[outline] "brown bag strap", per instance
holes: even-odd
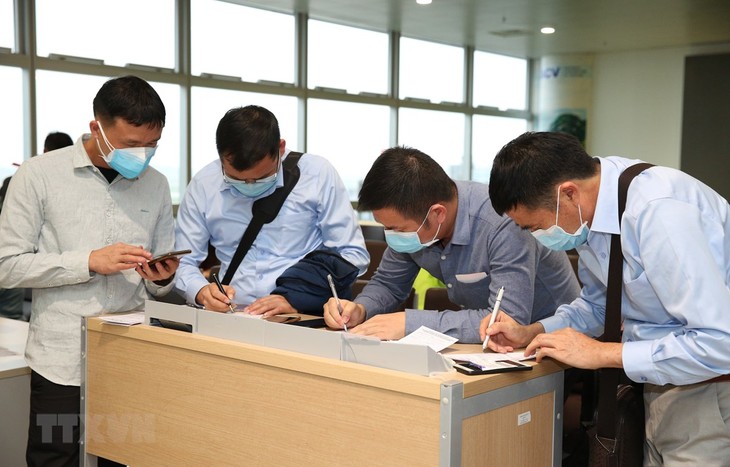
[[[647,163],[640,163],[626,168],[619,178],[618,199],[618,209],[619,233],[612,235],[611,241],[604,333],[599,339],[604,342],[621,342],[621,309],[623,256],[621,248],[620,233],[620,228],[622,216],[625,209],[628,187],[635,176],[654,165]],[[616,425],[615,421],[617,388],[620,381],[623,370],[614,368],[599,369],[599,386],[597,424],[596,430],[598,436],[610,441],[615,445],[616,433]]]

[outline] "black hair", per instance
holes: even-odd
[[[252,105],[228,110],[219,123],[216,132],[216,143],[219,157],[224,158],[238,171],[247,170],[262,160],[266,157],[274,159],[279,156],[280,132],[278,122],[273,113],[263,107]]]
[[[391,208],[407,218],[421,221],[433,204],[452,200],[456,195],[456,185],[439,164],[423,152],[409,147],[398,146],[385,150],[376,160],[367,174],[359,191],[358,210],[368,211]]]
[[[587,154],[581,143],[575,136],[560,132],[526,132],[508,143],[499,151],[492,166],[489,187],[490,199],[495,210],[499,215],[520,205],[529,209],[544,208],[554,209],[557,186],[564,181],[571,179],[586,179],[596,174],[600,167],[600,163]]]
[[[73,142],[71,138],[68,134],[61,132],[52,132],[47,135],[44,141],[44,152],[46,152],[62,148],[73,145]]]
[[[139,77],[129,75],[124,77],[113,78],[105,82],[98,92],[93,101],[94,116],[108,124],[113,122],[116,118],[120,118],[133,125],[138,126],[147,125],[153,127],[164,128],[166,113],[164,105],[158,94],[151,85]]]

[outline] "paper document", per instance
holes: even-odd
[[[117,325],[126,326],[130,326],[138,324],[142,324],[144,321],[144,311],[129,313],[112,314],[108,314],[99,316],[100,319],[107,323]]]
[[[263,319],[263,315],[262,314],[258,315],[255,315],[247,313],[240,311],[235,311],[237,312],[233,313],[234,315],[253,319]]]
[[[439,352],[455,343],[458,339],[436,331],[422,325],[420,328],[397,341],[397,342],[401,343],[421,345],[425,345],[437,352]]]

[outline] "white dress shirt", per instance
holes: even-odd
[[[142,246],[154,254],[165,253],[173,248],[173,220],[169,187],[165,177],[150,166],[138,179],[128,180],[118,175],[111,184],[91,162],[82,144],[90,135],[83,135],[74,145],[35,157],[23,163],[12,179],[0,218],[0,288],[33,288],[32,310],[25,358],[33,370],[55,384],[80,386],[80,354],[82,317],[98,315],[102,312],[124,311],[142,308],[145,300],[154,295],[162,295],[171,289],[172,284],[162,287],[144,279],[133,269],[107,275],[89,273],[89,258],[91,251],[119,242]]]

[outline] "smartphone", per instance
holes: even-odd
[[[515,371],[522,371],[531,370],[533,366],[514,361],[505,359],[492,362],[487,366],[483,366],[466,360],[454,360],[454,367],[459,373],[470,375],[479,375]]]
[[[191,253],[191,249],[186,249],[188,250],[183,250],[173,251],[157,256],[148,261],[148,263],[150,266],[158,262],[173,258],[178,258],[187,254]]]

